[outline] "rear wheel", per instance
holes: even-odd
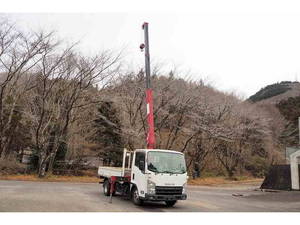
[[[103,192],[105,196],[109,196],[110,194],[110,185],[108,180],[106,179],[103,184]]]
[[[165,201],[166,205],[169,207],[171,207],[175,205],[177,201],[175,200],[171,201]]]
[[[135,186],[132,191],[132,195],[131,195],[133,203],[136,205],[140,205],[139,206],[143,204],[143,200],[141,200],[138,193],[138,190]]]

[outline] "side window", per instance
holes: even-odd
[[[136,152],[135,161],[135,166],[138,167],[139,167],[139,163],[140,161],[144,161],[145,163],[145,153],[143,152]]]

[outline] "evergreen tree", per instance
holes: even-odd
[[[120,166],[122,162],[122,155],[123,145],[121,133],[121,126],[120,121],[118,117],[116,109],[114,107],[112,102],[107,101],[101,103],[98,108],[98,118],[94,120],[96,129],[96,135],[94,141],[98,144],[100,149],[99,153],[99,157],[103,159],[104,164],[107,165]]]

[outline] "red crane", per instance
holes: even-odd
[[[153,99],[151,86],[150,77],[150,63],[149,44],[148,27],[148,23],[144,22],[143,26],[142,24],[142,28],[144,31],[144,43],[140,45],[141,50],[145,49],[145,63],[146,83],[146,92],[147,120],[148,124],[147,143],[147,149],[154,149],[155,147],[155,139],[154,126],[153,105]]]

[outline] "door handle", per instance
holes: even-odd
[[[132,180],[134,180],[135,176],[134,172],[133,175]]]

